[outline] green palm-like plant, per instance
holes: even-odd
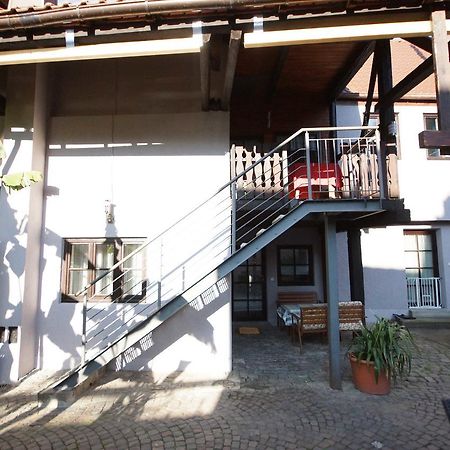
[[[395,380],[399,377],[402,378],[410,373],[411,369],[412,353],[414,346],[413,338],[409,331],[405,327],[384,318],[379,318],[376,323],[370,326],[364,326],[360,332],[354,338],[350,347],[350,351],[359,361],[363,360],[374,363],[375,376],[377,383],[380,372],[386,371],[389,377]]]

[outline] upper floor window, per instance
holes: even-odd
[[[433,131],[438,130],[438,118],[437,114],[424,114],[424,126],[425,130],[429,131]],[[431,148],[427,150],[427,155],[428,159],[450,158],[450,148],[443,149],[435,148]]]
[[[123,258],[131,254],[142,243],[142,239],[122,239],[118,238],[110,239],[102,239],[68,239],[64,241],[64,254],[61,285],[62,301],[82,301],[84,297],[75,295],[91,282],[101,275],[106,274],[102,279],[89,289],[87,293],[89,298],[95,301],[138,301],[145,297],[146,283],[144,279],[144,260],[141,252],[132,256],[121,265],[112,271],[109,270]]]
[[[284,246],[278,248],[278,285],[314,285],[313,264],[313,252],[311,246]]]

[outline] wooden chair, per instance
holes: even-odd
[[[305,304],[318,303],[318,299],[317,292],[313,291],[304,291],[300,292],[278,292],[277,309],[277,325],[279,328],[284,327],[288,327],[288,331],[290,331],[292,327],[292,323],[286,323],[286,322],[283,316],[283,312],[280,307],[284,304]]]

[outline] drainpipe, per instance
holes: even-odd
[[[26,29],[35,29],[48,27],[65,26],[70,24],[85,25],[91,21],[119,18],[123,19],[168,14],[168,15],[181,14],[187,19],[187,13],[192,12],[192,18],[196,15],[197,20],[201,18],[201,13],[212,12],[221,13],[225,12],[234,13],[245,8],[249,8],[248,12],[254,12],[264,7],[275,7],[279,9],[283,7],[293,9],[298,6],[304,9],[308,3],[317,8],[320,4],[330,11],[332,2],[338,4],[343,2],[324,0],[317,0],[309,2],[301,1],[253,0],[193,0],[189,1],[173,0],[162,0],[156,1],[142,0],[140,1],[123,2],[108,4],[83,4],[57,8],[46,9],[24,13],[0,15],[0,32],[11,31],[22,31]]]

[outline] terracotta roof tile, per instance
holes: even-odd
[[[393,72],[393,84],[395,85],[431,55],[429,53],[402,39],[395,39],[391,41],[392,66]],[[348,85],[341,98],[350,97],[366,97],[368,88],[373,58],[371,56],[358,73]],[[413,89],[404,97],[405,99],[418,100],[422,99],[427,100],[435,98],[435,86],[433,74]],[[376,88],[374,96],[378,95]]]

